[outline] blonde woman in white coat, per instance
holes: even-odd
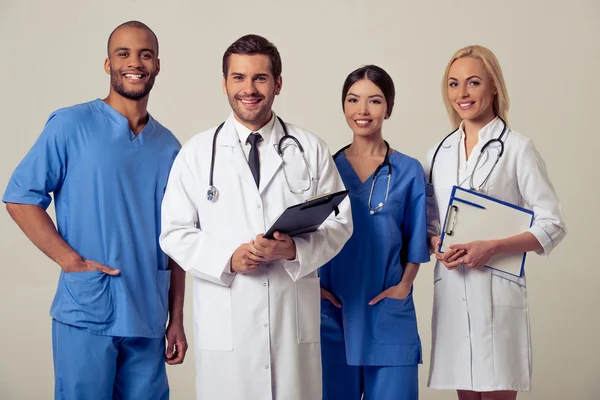
[[[456,52],[447,66],[443,80],[443,96],[454,131],[430,150],[427,161],[434,189],[434,200],[429,202],[428,214],[440,216],[431,219],[429,230],[431,248],[437,259],[434,275],[434,305],[432,327],[432,346],[429,388],[457,390],[459,400],[503,400],[516,399],[518,391],[529,391],[531,386],[532,361],[526,279],[483,267],[490,257],[499,253],[535,252],[546,257],[566,234],[560,203],[549,179],[544,162],[531,141],[506,125],[509,100],[502,72],[496,57],[490,50],[481,46],[469,46]],[[471,184],[489,196],[533,210],[535,214],[533,225],[527,232],[493,241],[476,241],[455,246],[445,253],[438,253],[440,221],[444,221],[451,190],[454,184],[469,189]],[[485,149],[477,166],[477,160],[485,143],[500,136],[503,130],[504,152],[495,166],[501,147],[496,141]]]

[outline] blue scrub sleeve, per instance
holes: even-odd
[[[426,194],[425,190],[426,184],[424,172],[419,165],[412,183],[409,195],[410,200],[404,210],[403,239],[403,251],[407,262],[418,263],[428,262],[430,258],[427,235],[427,221]]]
[[[17,167],[8,183],[2,202],[37,205],[46,209],[51,203],[50,193],[59,189],[65,177],[67,162],[67,147],[61,117],[53,113],[48,120],[41,134],[33,146]]]

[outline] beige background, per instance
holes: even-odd
[[[221,93],[221,56],[227,46],[241,35],[252,32],[264,35],[277,45],[283,57],[283,90],[274,107],[285,120],[296,123],[325,138],[333,152],[352,139],[340,107],[341,86],[346,75],[361,64],[374,63],[386,69],[394,79],[398,90],[394,115],[384,126],[384,135],[398,150],[423,160],[426,150],[450,130],[440,95],[440,79],[450,55],[458,48],[477,42],[494,50],[503,67],[512,104],[510,118],[514,129],[532,138],[546,161],[553,182],[560,197],[570,234],[548,259],[532,256],[527,263],[534,357],[534,392],[522,395],[522,399],[600,399],[599,293],[600,267],[596,258],[598,218],[598,132],[600,52],[600,3],[596,0],[546,1],[356,1],[330,0],[226,2],[191,1],[125,0],[84,1],[78,0],[0,0],[1,95],[0,186],[3,190],[13,170],[35,140],[52,110],[107,95],[109,79],[102,70],[107,36],[117,24],[135,18],[152,26],[160,40],[162,69],[151,96],[150,111],[183,142],[197,132],[218,124],[230,112],[227,100]],[[0,399],[51,399],[53,380],[49,310],[59,269],[30,243],[2,209],[0,213],[0,250],[3,262],[0,284]],[[415,299],[424,352],[424,363],[420,368],[421,399],[453,399],[456,394],[426,389],[429,361],[433,263],[423,266],[416,282]],[[194,365],[192,352],[183,366],[168,367],[173,399],[192,399],[194,391]],[[192,343],[191,292],[188,285],[186,304],[186,328]]]

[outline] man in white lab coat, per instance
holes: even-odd
[[[160,243],[164,251],[194,278],[194,313],[197,398],[203,400],[321,400],[320,321],[320,286],[316,270],[339,252],[353,232],[349,200],[342,201],[337,215],[332,214],[316,232],[293,237],[277,233],[272,241],[262,235],[287,207],[321,194],[343,190],[344,187],[325,142],[296,126],[285,123],[289,135],[295,137],[303,150],[289,136],[282,142],[283,156],[278,153],[278,145],[284,134],[284,122],[273,113],[271,107],[282,86],[280,56],[275,46],[263,37],[248,34],[234,42],[223,55],[223,90],[227,95],[233,111],[215,136],[216,128],[200,133],[187,142],[174,162],[162,206],[162,231]],[[206,193],[210,183],[216,188],[215,193]]]

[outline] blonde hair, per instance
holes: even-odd
[[[485,47],[478,45],[472,45],[463,48],[455,52],[447,66],[444,75],[442,83],[442,88],[443,100],[453,128],[458,128],[462,120],[448,97],[448,79],[449,71],[452,65],[456,60],[467,57],[475,58],[482,61],[485,68],[491,77],[497,92],[493,100],[493,110],[496,116],[500,116],[508,125],[509,97],[501,68],[499,63],[492,51]]]

